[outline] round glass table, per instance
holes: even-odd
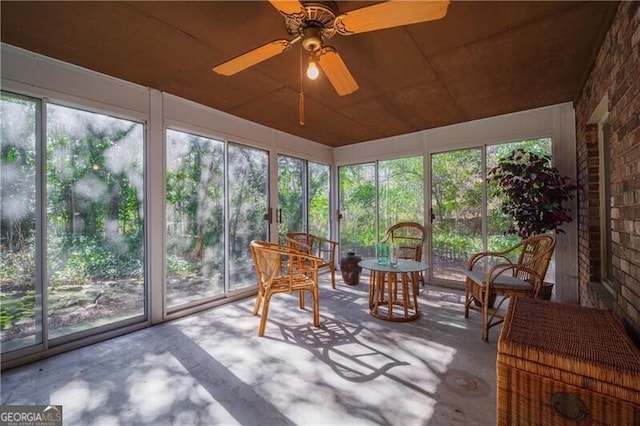
[[[372,315],[383,320],[394,321],[408,321],[417,319],[420,315],[417,298],[420,274],[428,268],[427,264],[413,260],[400,259],[397,265],[383,264],[378,263],[378,259],[366,259],[357,263],[360,267],[370,270],[369,307]]]

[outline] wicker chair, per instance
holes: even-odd
[[[425,227],[415,222],[400,222],[388,228],[381,242],[395,245],[398,249],[398,258],[403,259],[409,259],[418,261],[422,261],[423,248],[427,236]],[[424,285],[424,278],[422,272],[419,275],[419,279]]]
[[[531,236],[505,251],[499,252],[484,252],[473,255],[469,260],[466,276],[465,318],[468,318],[470,309],[482,312],[482,339],[488,342],[489,328],[504,322],[504,313],[500,309],[505,300],[517,295],[532,297],[538,297],[555,247],[555,236],[547,234]],[[496,307],[492,307],[494,295],[502,296]],[[483,265],[482,271],[473,267]],[[513,260],[517,255],[517,261]]]
[[[331,275],[332,288],[336,289],[335,278],[335,272],[336,254],[338,242],[327,239],[313,234],[302,232],[291,232],[286,234],[285,238],[289,246],[297,250],[313,255],[322,259],[318,269],[323,269],[328,268]]]
[[[319,326],[318,274],[318,268],[322,259],[293,249],[289,247],[263,241],[252,241],[250,245],[259,285],[257,297],[253,312],[254,316],[258,314],[262,305],[261,319],[258,331],[259,337],[264,335],[268,313],[270,300],[273,294],[299,292],[299,309],[305,309],[304,296],[305,291],[310,292],[312,297],[313,317],[313,323],[315,327]]]

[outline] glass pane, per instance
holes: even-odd
[[[144,314],[145,300],[143,257],[143,197],[144,185],[143,162],[144,124],[56,105],[48,104],[47,110],[47,252],[49,279],[47,296],[49,337],[57,337]]]
[[[330,166],[311,162],[308,162],[308,231],[313,234],[321,236],[325,238],[330,238]]]
[[[434,278],[450,280],[464,280],[463,272],[466,268],[467,261],[470,254],[481,251],[482,247],[482,201],[483,181],[481,173],[481,149],[469,149],[435,154],[431,158],[432,180],[432,195],[431,204],[434,217],[432,224],[432,273]]]
[[[257,282],[249,245],[252,240],[268,240],[268,223],[265,219],[268,206],[268,152],[237,145],[229,144],[228,158],[229,194],[229,237],[230,251],[228,264],[230,276],[229,289],[234,290],[257,285]]]
[[[303,217],[303,203],[304,197],[303,193],[304,161],[296,158],[279,155],[278,160],[278,211],[277,216],[278,224],[279,240],[281,244],[285,244],[285,237],[288,232],[305,232]]]
[[[487,225],[488,249],[491,251],[502,251],[516,244],[519,240],[518,235],[505,235],[505,231],[509,226],[510,219],[499,210],[499,200],[495,193],[495,183],[490,182],[488,186],[487,207],[488,216]],[[551,138],[542,138],[487,146],[487,171],[494,167],[500,159],[506,156],[514,150],[522,148],[540,155],[551,155],[552,151]]]
[[[167,129],[166,217],[167,223],[167,306],[170,307],[217,296],[224,295],[224,156],[224,142]]]
[[[423,156],[419,156],[379,162],[379,184],[378,188],[379,194],[379,221],[380,239],[389,227],[399,222],[415,222],[423,224],[424,220],[424,187]]]
[[[520,238],[514,234],[505,234],[506,229],[508,229],[510,221],[509,217],[500,211],[500,201],[496,194],[496,190],[495,183],[489,182],[487,190],[487,246],[489,251],[503,251],[513,246],[519,242]],[[494,167],[500,159],[506,156],[514,150],[522,148],[539,155],[552,155],[552,142],[550,138],[540,138],[487,146],[487,171]],[[554,275],[553,271],[554,267],[553,262],[549,266],[548,275],[551,279]]]
[[[36,102],[7,94],[3,92],[0,105],[0,127],[1,131],[0,144],[0,268],[0,330],[2,353],[40,343],[42,339],[40,321],[36,322],[37,314],[41,312],[41,307],[36,301],[42,300],[35,294],[40,292],[41,286],[36,287]]]
[[[375,257],[376,231],[376,206],[375,163],[369,163],[365,164],[344,166],[339,167],[339,194],[340,212],[342,216],[340,220],[340,250],[343,255],[351,250],[362,257]]]

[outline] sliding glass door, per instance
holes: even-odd
[[[497,163],[498,159],[517,148],[523,148],[542,155],[551,155],[552,143],[550,138],[541,138],[487,146],[447,152],[431,154],[431,194],[432,234],[431,257],[432,266],[430,272],[432,279],[450,281],[463,281],[468,259],[471,254],[486,250],[497,251],[506,249],[519,241],[518,236],[505,234],[509,220],[499,209],[500,201],[495,194],[494,188],[486,182],[486,172]]]
[[[395,223],[408,221],[423,224],[424,218],[424,185],[423,156],[417,156],[355,165],[340,166],[339,171],[339,181],[340,241],[342,253],[353,251],[362,257],[375,257],[375,245],[382,238],[387,229]]]
[[[39,197],[38,185],[42,172],[38,165],[40,156],[38,130],[41,101],[8,94],[3,92],[0,104],[0,127],[1,133],[0,144],[0,334],[2,353],[39,344],[43,342],[42,301],[43,286],[41,270],[37,261],[42,248],[38,236],[40,225]]]
[[[0,317],[3,353],[60,339],[68,340],[71,335],[84,335],[131,321],[144,319],[146,312],[146,285],[144,271],[144,123],[26,98],[2,92],[1,185],[1,220]],[[40,134],[46,135],[46,144],[41,139]]]
[[[275,219],[278,223],[279,243],[285,243],[285,235],[289,232],[308,232],[326,238],[330,238],[330,166],[312,162],[284,155],[278,155],[278,207],[275,211]]]
[[[326,238],[330,239],[331,236],[330,215],[331,210],[330,205],[330,166],[312,162],[308,162],[308,177],[307,214],[308,232]]]
[[[380,238],[382,238],[387,229],[398,222],[416,222],[423,225],[424,217],[424,187],[423,156],[417,156],[391,160],[379,161],[378,166],[378,213]]]
[[[433,154],[431,158],[432,183],[431,188],[432,240],[431,263],[432,278],[459,281],[464,279],[463,273],[470,253],[481,251],[482,245],[482,197],[483,191],[482,168],[482,150],[478,148]]]
[[[255,240],[268,240],[268,204],[269,184],[268,173],[269,155],[266,151],[231,143],[228,146],[228,204],[229,260],[228,264],[229,276],[229,290],[233,291],[245,289],[256,285],[256,277],[250,250],[250,241]]]
[[[145,314],[144,245],[144,169],[143,164],[144,142],[144,124],[59,105],[47,104],[47,149],[46,153],[47,181],[47,199],[46,214],[48,288],[47,295],[47,312],[49,339],[113,323]]]
[[[376,234],[377,230],[376,205],[376,167],[375,162],[355,165],[341,166],[339,170],[339,208],[340,214],[339,218],[340,248],[341,253],[354,252],[362,257],[370,257],[375,255]]]
[[[224,182],[225,172],[224,151],[225,145],[222,141],[173,130],[167,128],[166,135],[167,157],[166,178],[166,254],[167,276],[166,304],[169,309],[181,305],[225,295],[224,208]]]
[[[278,155],[278,207],[275,213],[278,226],[278,234],[280,244],[286,244],[285,237],[288,232],[301,232],[306,230],[306,225],[305,221],[306,213],[305,192],[306,184],[305,161],[290,156]]]

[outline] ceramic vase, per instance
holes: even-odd
[[[348,252],[345,256],[341,258],[340,264],[340,268],[342,275],[343,281],[348,285],[359,285],[359,279],[362,268],[358,264],[362,259],[353,252]]]

